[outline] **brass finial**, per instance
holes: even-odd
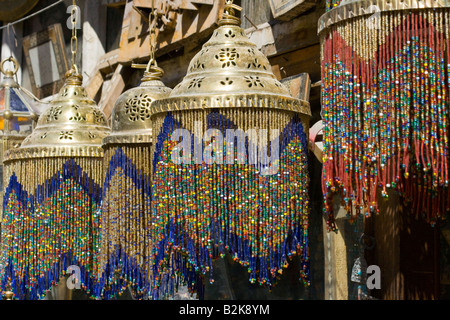
[[[143,82],[148,81],[157,80],[161,80],[164,74],[164,70],[161,68],[157,66],[152,66],[152,67],[145,71],[142,80]]]

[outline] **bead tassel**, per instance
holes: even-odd
[[[222,112],[217,111],[197,113],[193,111],[158,116],[154,127],[161,128],[153,153],[152,225],[150,238],[155,241],[154,258],[153,264],[159,274],[173,252],[200,274],[210,273],[210,281],[214,282],[212,260],[229,252],[235,260],[248,269],[250,281],[262,285],[273,286],[293,255],[298,254],[302,263],[301,277],[307,285],[309,281],[307,230],[308,226],[308,197],[307,146],[306,137],[301,119],[288,113],[253,111],[226,110]],[[195,119],[200,119],[204,130],[218,129],[224,138],[227,129],[260,127],[281,128],[285,127],[271,143],[279,143],[280,150],[279,169],[277,173],[265,176],[261,174],[262,164],[252,165],[247,155],[243,163],[238,161],[236,147],[230,151],[226,142],[219,140],[214,151],[216,162],[210,164],[193,162],[175,165],[170,158],[178,142],[169,140],[173,131],[195,123]],[[233,152],[231,163],[216,163],[219,157],[227,158],[227,152]],[[195,149],[198,128],[191,128],[191,142]],[[246,151],[254,147],[253,142],[246,139]],[[261,143],[254,150],[260,150]]]
[[[394,189],[398,191],[416,214],[432,224],[445,217],[450,206],[448,195],[448,100],[450,88],[448,77],[450,66],[448,43],[448,9],[434,9],[429,11],[417,12],[413,11],[383,12],[378,18],[379,28],[370,28],[365,17],[350,18],[330,27],[322,41],[323,109],[324,125],[324,148],[323,191],[329,230],[334,229],[333,196],[339,193],[342,197],[344,206],[349,213],[354,208],[368,216],[378,212],[377,189],[383,197],[388,197],[387,189]],[[357,217],[349,214],[352,219]]]

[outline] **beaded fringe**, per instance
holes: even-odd
[[[302,264],[301,277],[305,284],[309,284],[308,231],[309,198],[308,191],[307,143],[306,138],[307,120],[293,113],[269,110],[247,109],[229,109],[220,111],[196,110],[156,115],[153,120],[155,142],[152,147],[153,160],[152,219],[150,237],[154,243],[153,262],[157,275],[166,268],[179,268],[170,261],[174,252],[196,272],[205,275],[209,272],[210,282],[214,282],[212,261],[228,252],[242,265],[248,268],[249,280],[253,283],[271,286],[294,255],[298,255]],[[244,163],[239,163],[237,158],[230,164],[219,164],[216,160],[213,164],[197,163],[192,159],[190,163],[176,164],[171,160],[172,151],[179,142],[170,140],[175,129],[185,129],[190,132],[192,146],[196,138],[195,121],[201,122],[203,133],[208,129],[218,129],[225,139],[227,129],[239,129],[245,131],[249,129],[279,129],[279,136],[270,143],[280,142],[279,169],[276,174],[266,176],[260,175],[261,165],[250,164],[247,156]],[[227,155],[224,142],[224,148],[215,146],[214,155]],[[251,148],[251,142],[246,140],[246,151]]]
[[[378,211],[377,192],[386,198],[388,187],[399,191],[417,217],[421,217],[432,224],[445,217],[450,208],[450,197],[448,185],[449,169],[448,139],[449,127],[450,66],[449,34],[450,24],[449,8],[436,8],[431,10],[383,12],[373,20],[368,21],[367,16],[348,19],[329,28],[322,40],[322,63],[324,139],[324,149],[323,190],[325,198],[325,211],[329,216],[329,229],[334,229],[333,194],[340,194],[352,220],[362,212],[367,216]]]
[[[126,287],[130,288],[134,297],[139,298],[143,297],[147,291],[150,273],[147,267],[148,251],[151,244],[147,234],[149,228],[147,215],[151,212],[149,168],[150,164],[150,151],[149,146],[127,146],[106,146],[104,159],[105,175],[103,190],[100,268],[101,275],[99,275],[101,284],[97,293],[98,298],[113,299],[122,293]]]
[[[112,145],[105,148],[104,166],[106,170],[104,180],[101,227],[101,247],[98,291],[93,295],[99,299],[116,299],[128,287],[136,299],[152,298],[156,300],[168,298],[174,294],[179,286],[184,284],[184,278],[177,276],[176,272],[166,271],[162,274],[154,274],[154,267],[151,263],[153,244],[150,234],[151,226],[151,183],[150,144],[137,144],[135,145]],[[181,265],[177,260],[177,256],[173,255],[173,265]],[[202,292],[202,288],[196,288],[195,291]],[[190,283],[194,281],[190,276]]]
[[[99,245],[99,228],[100,218],[99,214],[101,195],[99,184],[102,170],[102,158],[40,158],[37,159],[18,160],[5,164],[6,187],[3,202],[3,214],[1,235],[1,262],[0,277],[2,290],[11,289],[17,299],[26,299],[33,300],[43,298],[51,287],[59,282],[60,278],[65,275],[68,267],[73,265],[80,268],[81,287],[89,294],[96,285],[94,280],[97,273]]]

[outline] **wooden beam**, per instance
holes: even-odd
[[[128,74],[127,69],[122,64],[118,64],[114,74],[108,84],[103,86],[103,94],[98,105],[100,109],[104,112],[107,118],[110,118],[115,103],[124,90],[126,85],[126,75]]]
[[[109,52],[102,56],[97,63],[96,70],[94,74],[87,82],[85,87],[88,95],[91,99],[94,99],[100,91],[104,83],[104,75],[114,73],[118,63],[118,58],[119,50],[117,49]]]
[[[104,81],[103,77],[100,71],[97,71],[88,81],[85,87],[89,98],[94,99],[98,93],[101,89]]]
[[[317,44],[281,55],[269,58],[273,70],[276,77],[280,80],[287,77],[302,73],[307,73],[310,75],[311,81],[315,82],[321,80],[320,55],[320,45],[318,42]]]
[[[214,0],[179,0],[179,7],[180,9],[189,10],[198,10],[198,6],[201,5],[212,5],[214,4]]]
[[[347,254],[348,250],[345,241],[346,234],[345,233],[345,224],[347,221],[346,212],[341,206],[336,214],[336,224],[339,229],[335,232],[328,232],[325,218],[323,222],[323,237],[325,253],[324,257],[325,269],[324,279],[325,291],[325,300],[348,300],[348,279]],[[333,200],[335,204],[339,202],[339,197],[335,196]]]
[[[315,6],[317,1],[313,0],[269,0],[272,11],[274,18],[281,20],[288,21]]]
[[[97,69],[102,72],[107,74],[113,72],[118,63],[119,51],[119,49],[115,49],[107,53],[99,59]]]
[[[297,50],[309,47],[313,45],[318,44],[320,40],[317,34],[317,21],[324,12],[322,9],[317,9],[298,16],[289,21],[279,21],[276,23],[256,23],[258,28],[252,27],[245,30],[246,33],[254,43],[258,44],[258,49],[262,51],[266,56],[270,58]]]
[[[310,150],[314,153],[319,162],[323,163],[323,121],[321,120],[317,122],[310,128],[309,133],[308,146]],[[318,142],[318,137],[321,137],[319,141]]]
[[[187,44],[204,41],[211,35],[223,10],[224,1],[178,0],[180,1],[173,1],[176,11],[170,11],[170,17],[172,17],[173,26],[161,30],[158,35],[157,42],[157,57],[181,48]],[[144,19],[133,7],[148,9],[151,5],[151,1],[136,0],[126,3],[124,16],[122,33],[120,42],[119,63],[128,64],[133,61],[144,60],[148,58],[150,50],[148,26]],[[155,0],[155,7],[158,8],[165,3],[161,0]]]

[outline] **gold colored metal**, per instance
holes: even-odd
[[[233,0],[226,0],[225,4],[224,13],[222,18],[219,22],[219,26],[226,25],[235,25],[239,26],[241,25],[241,21],[236,15],[236,11],[241,11],[242,9],[240,6],[233,4]]]
[[[103,140],[103,144],[126,143],[147,143],[152,141],[152,133],[150,117],[151,115],[151,104],[153,101],[168,97],[172,89],[165,86],[161,79],[163,75],[163,69],[156,67],[152,67],[149,71],[145,71],[142,80],[141,85],[137,87],[129,89],[120,96],[117,101],[112,112],[112,131],[110,135]]]
[[[155,57],[156,47],[157,29],[156,27],[157,13],[154,7],[154,0],[152,2],[152,10],[149,17],[150,25],[150,59],[146,66],[140,86],[130,89],[122,94],[117,100],[112,113],[112,133],[104,139],[103,145],[112,144],[145,143],[152,142],[152,133],[150,117],[151,117],[151,110],[150,106],[153,101],[168,97],[172,89],[165,86],[161,80],[164,74],[163,69],[157,66],[157,62]],[[143,68],[144,65],[132,65],[136,68]]]
[[[77,31],[76,27],[78,22],[77,20],[77,16],[76,11],[80,9],[76,6],[76,2],[77,1],[73,0],[73,4],[72,8],[71,17],[75,18],[71,20],[72,24],[72,36],[70,41],[70,45],[72,57],[71,60],[72,64],[72,68],[78,73],[78,69],[76,63],[76,57],[78,49],[77,32]]]
[[[10,21],[14,21],[25,16],[29,12],[35,7],[39,0],[0,0],[0,20],[4,22]]]
[[[258,50],[256,45],[249,40],[244,31],[240,26],[241,21],[234,13],[242,9],[228,0],[223,17],[219,22],[219,27],[213,34],[209,41],[205,43],[201,51],[194,57],[190,63],[187,74],[181,83],[176,86],[168,98],[159,100],[152,105],[152,114],[190,109],[241,108],[257,108],[276,109],[292,111],[311,116],[310,106],[308,102],[293,98],[286,87],[275,78],[270,63],[264,54]]]
[[[15,58],[11,56],[11,57],[4,59],[0,64],[0,72],[4,74],[7,77],[13,77],[17,72],[19,68],[19,63]],[[4,64],[7,62],[12,62],[14,67],[14,69],[12,70],[5,70],[4,68]]]
[[[6,300],[12,300],[12,299],[14,295],[15,294],[11,291],[6,291],[4,294],[5,301]]]
[[[93,100],[88,97],[86,92],[82,85],[82,76],[72,69],[66,73],[66,80],[64,85],[57,96],[40,117],[33,133],[25,138],[20,148],[6,152],[4,162],[8,161],[23,158],[56,157],[65,156],[98,157],[102,156],[101,142],[110,132],[106,117]]]
[[[337,23],[347,19],[365,15],[372,15],[378,12],[405,10],[412,10],[446,8],[450,8],[450,1],[446,0],[352,0],[348,0],[342,2],[336,7],[327,12],[321,16],[318,22],[318,35],[326,29]]]
[[[150,22],[150,56],[146,71],[150,72],[151,67],[153,66],[157,67],[156,54],[157,35],[158,36],[156,25],[158,16],[154,4],[154,0],[152,0],[152,10],[149,17]]]
[[[0,72],[4,74],[4,79],[0,83],[0,90],[5,88],[4,97],[4,111],[0,113],[0,117],[4,117],[6,120],[10,120],[14,117],[29,117],[32,121],[37,121],[40,112],[32,102],[37,102],[41,103],[34,95],[24,88],[19,85],[14,79],[14,77],[18,70],[20,65],[18,61],[12,56],[5,59],[0,62]],[[9,89],[12,89],[17,96],[27,108],[29,112],[17,112],[11,111],[10,104],[11,97]],[[25,131],[23,132],[15,132],[14,135],[18,136],[19,140],[23,139],[24,135],[28,135],[32,131]],[[10,61],[13,65],[13,69],[5,69],[4,64]],[[8,134],[10,133],[5,124],[5,129],[3,133]]]

